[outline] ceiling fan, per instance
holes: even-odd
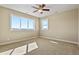
[[[47,5],[43,4],[35,4],[39,7],[33,6],[31,6],[37,10],[33,11],[35,13],[36,12],[40,12],[42,15],[43,11],[49,11],[51,10],[44,7]]]

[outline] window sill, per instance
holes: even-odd
[[[35,29],[11,29],[11,31],[35,31]]]
[[[41,29],[41,31],[47,31],[49,29]]]

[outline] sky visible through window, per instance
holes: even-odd
[[[15,16],[12,16],[11,23],[11,28],[20,29],[34,29],[34,20],[26,18],[19,17]]]
[[[11,22],[11,27],[14,28],[20,29],[20,21],[18,17],[14,16],[12,16],[12,21],[11,19],[12,24]]]
[[[23,29],[27,29],[28,28],[27,23],[28,19],[27,21],[25,18],[21,18],[24,20],[21,20],[21,28]]]
[[[48,21],[49,20],[46,19],[42,20],[42,29],[48,29]]]

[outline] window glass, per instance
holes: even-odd
[[[42,31],[44,29],[48,29],[48,20],[46,19],[42,19],[42,23],[41,21],[42,25]]]
[[[11,28],[20,29],[20,18],[15,16],[12,16],[11,24]]]
[[[33,29],[34,31],[35,28],[34,23],[35,23],[33,19],[23,18],[24,17],[19,17],[12,15],[11,18],[11,28],[14,29]]]
[[[33,20],[29,20],[29,29],[34,29],[34,21]]]
[[[21,18],[21,29],[27,29],[27,19],[23,18]]]

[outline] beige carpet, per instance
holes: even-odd
[[[15,43],[4,45],[0,46],[0,55],[75,55],[79,54],[79,47],[78,49],[77,45],[64,42],[57,41],[48,39],[40,38],[35,38],[37,39],[32,39],[27,41],[23,41]]]

